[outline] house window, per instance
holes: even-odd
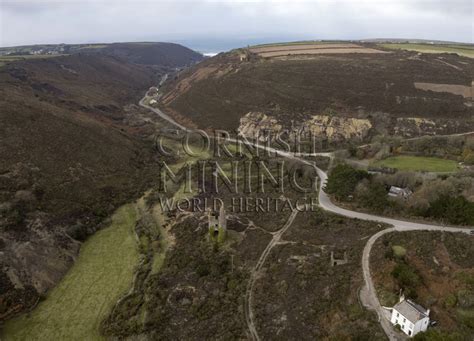
[[[397,311],[397,319],[399,317],[399,313]]]
[[[406,318],[404,318],[403,320],[404,324],[406,322]]]
[[[408,331],[408,335],[411,336],[412,335],[412,331],[410,331],[412,330]]]

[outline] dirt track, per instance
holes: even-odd
[[[296,208],[291,214],[284,226],[276,232],[272,233],[273,237],[264,250],[259,258],[255,267],[251,274],[251,276],[247,288],[245,296],[244,311],[246,322],[250,333],[251,339],[256,340],[260,340],[255,325],[254,321],[254,317],[252,309],[253,293],[253,289],[254,285],[267,258],[272,248],[280,241],[281,237],[292,224],[296,216],[299,211]]]

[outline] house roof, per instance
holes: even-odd
[[[429,312],[426,310],[421,306],[415,303],[410,300],[403,300],[392,308],[396,310],[411,322],[413,323],[413,324],[422,319],[426,317],[428,317]]]

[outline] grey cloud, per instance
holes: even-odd
[[[332,0],[306,1],[207,1],[203,0],[189,1],[153,1],[149,0],[131,1],[110,0],[92,1],[3,1],[0,5],[0,46],[38,43],[68,43],[154,40],[159,41],[178,41],[201,48],[206,45],[235,47],[259,41],[298,39],[349,39],[383,37],[394,37],[419,38],[473,42],[472,25],[472,5],[470,0],[457,0],[448,2],[428,0],[377,0],[344,1]]]

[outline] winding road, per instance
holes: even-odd
[[[391,324],[384,316],[384,309],[381,305],[377,297],[370,271],[370,253],[373,246],[377,239],[386,234],[397,231],[440,231],[470,234],[470,227],[464,228],[451,227],[429,224],[418,223],[390,218],[364,213],[353,211],[339,207],[333,203],[328,195],[323,191],[328,177],[326,172],[317,167],[316,168],[320,180],[319,197],[319,206],[325,210],[345,217],[377,222],[392,225],[393,227],[379,231],[369,239],[363,250],[362,263],[362,267],[365,286],[362,290],[361,297],[362,302],[366,308],[373,310],[378,314],[380,323],[390,341],[403,339],[403,337],[393,329]],[[252,295],[253,287],[260,271],[267,257],[271,250],[280,239],[282,234],[290,227],[298,211],[296,209],[282,228],[274,234],[272,239],[267,246],[260,257],[251,275],[245,298],[246,303],[244,308],[247,325],[252,339],[256,340],[260,340],[255,326],[252,309]],[[332,157],[331,153],[296,154],[256,144],[250,142],[251,145],[257,148],[265,149],[279,156],[299,161],[306,164],[313,164],[308,161],[301,158],[301,156],[327,156]],[[177,122],[157,108],[152,107],[146,104],[147,96],[140,100],[139,105],[152,111],[163,119],[182,130],[192,131]],[[237,140],[230,138],[227,142],[237,142]]]

